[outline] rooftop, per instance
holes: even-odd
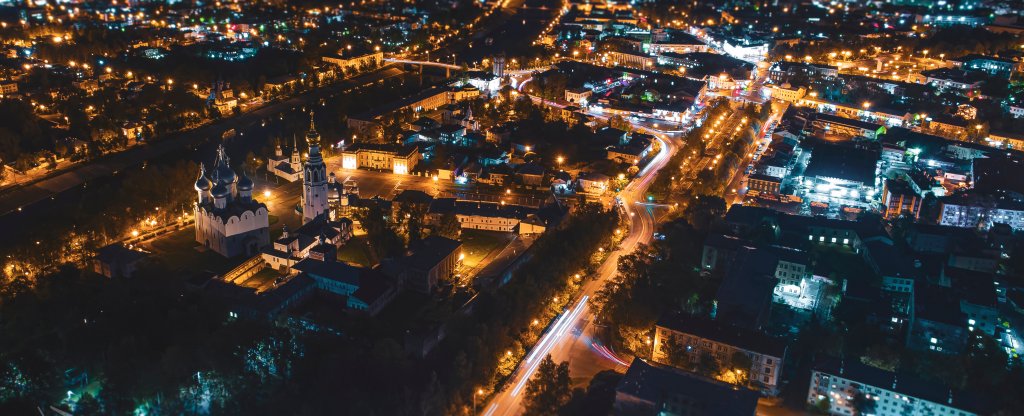
[[[659,319],[656,325],[664,328],[697,336],[746,350],[781,358],[785,357],[786,345],[783,340],[770,337],[759,331],[728,325],[720,321],[710,319],[679,314],[666,314]]]
[[[859,148],[847,145],[827,143],[820,141],[813,146],[810,161],[804,173],[805,177],[813,177],[820,176],[841,179],[868,184],[874,183],[879,153],[875,151]]]
[[[686,400],[699,414],[729,416],[752,416],[755,412],[759,396],[757,392],[666,366],[635,358],[616,388],[617,393],[625,394],[653,403],[660,403],[672,396],[685,396]]]
[[[896,373],[869,366],[854,360],[842,360],[830,357],[825,357],[814,364],[814,370],[828,374],[845,378],[853,381],[939,404],[950,406],[962,410],[980,414],[984,414],[991,410],[987,403],[974,394],[953,389],[948,386],[923,380],[910,374]]]

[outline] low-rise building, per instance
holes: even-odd
[[[886,127],[882,125],[866,121],[821,113],[816,113],[810,121],[811,130],[826,136],[836,136],[840,138],[851,138],[864,137],[873,140],[886,133]]]
[[[404,146],[385,144],[356,143],[341,151],[343,169],[363,169],[387,171],[397,174],[408,174],[413,170],[421,159],[421,155],[416,145],[408,145]]]
[[[343,53],[323,56],[321,61],[335,65],[343,69],[361,69],[374,68],[380,65],[384,62],[383,52],[374,52],[364,54],[345,57]]]
[[[570,103],[577,104],[581,106],[585,106],[589,99],[592,93],[590,89],[581,87],[579,88],[574,88],[566,89],[565,94],[565,100]]]
[[[285,155],[282,147],[279,143],[275,148],[274,156],[268,158],[267,171],[272,174],[293,183],[301,179],[302,169],[301,157],[298,150],[297,144],[293,145],[293,150],[290,155]]]
[[[646,69],[652,69],[655,63],[655,58],[639,52],[632,52],[609,51],[606,55],[605,59],[607,63],[616,66],[622,66],[631,68]]]
[[[128,278],[132,277],[140,264],[149,257],[148,253],[139,250],[126,247],[120,243],[116,243],[98,249],[95,256],[91,260],[93,271],[104,276],[111,278]]]
[[[738,416],[753,416],[756,411],[759,394],[751,390],[683,371],[667,366],[635,358],[615,390],[614,414],[624,416],[699,415]]]
[[[381,268],[403,283],[409,288],[415,291],[428,294],[432,293],[442,282],[451,282],[464,257],[462,250],[462,242],[438,236],[430,236],[421,240],[411,243],[407,254],[397,259],[390,259]]]
[[[306,259],[292,266],[293,270],[312,280],[316,289],[327,294],[344,298],[347,309],[362,312],[372,316],[380,312],[397,294],[397,288],[389,282],[387,277],[375,270],[352,266],[342,262],[328,262]]]
[[[781,180],[779,177],[765,174],[750,174],[747,183],[748,190],[752,191],[756,191],[760,193],[775,194],[779,193],[781,186]]]
[[[755,331],[725,325],[720,322],[698,317],[687,317],[676,315],[665,315],[657,322],[652,357],[653,361],[670,365],[674,362],[691,363],[685,365],[695,365],[701,360],[709,359],[717,362],[720,368],[727,368],[732,364],[737,354],[746,357],[750,366],[748,376],[750,386],[768,395],[777,395],[781,384],[781,375],[786,355],[787,348],[784,342]]]

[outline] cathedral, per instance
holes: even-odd
[[[240,255],[250,256],[258,254],[260,248],[270,244],[268,212],[266,205],[253,199],[253,181],[243,174],[240,178],[231,168],[229,158],[221,145],[217,151],[217,158],[213,168],[208,173],[203,166],[194,188],[198,194],[198,199],[195,205],[195,221],[196,241],[207,248],[227,257],[234,257]]]
[[[302,222],[306,223],[321,215],[327,216],[328,208],[328,178],[326,165],[320,152],[320,136],[316,130],[313,119],[313,113],[310,112],[310,128],[306,136],[309,151],[307,159],[304,164],[302,173],[303,183],[301,202]]]

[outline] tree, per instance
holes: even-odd
[[[735,384],[742,385],[746,385],[749,378],[751,369],[753,365],[751,358],[746,354],[737,350],[731,356],[729,366],[733,374]]]
[[[707,230],[713,222],[723,216],[727,208],[724,199],[720,197],[711,195],[701,195],[696,197],[686,209],[684,214],[690,224],[700,230]]]
[[[665,354],[668,363],[676,367],[683,368],[688,368],[690,365],[689,357],[686,350],[686,346],[675,336],[667,336],[662,342],[662,349]]]
[[[85,416],[101,415],[103,413],[101,410],[100,404],[92,394],[85,392],[82,395],[75,405],[75,414]]]
[[[460,222],[459,224],[457,216],[453,211],[442,215],[438,222],[431,231],[431,235],[444,237],[451,239],[458,239],[461,229]]]
[[[632,131],[632,125],[620,115],[614,115],[608,119],[608,127],[615,128],[621,130],[628,131]]]
[[[356,213],[355,217],[359,221],[360,225],[366,232],[371,252],[376,257],[375,261],[400,253],[404,247],[401,238],[393,228],[392,224],[387,217],[387,213],[381,208],[379,204],[371,204],[371,206],[365,210]]]
[[[852,404],[857,416],[872,414],[874,414],[876,407],[876,401],[868,397],[863,393],[858,391],[853,398]]]
[[[615,400],[616,388],[623,376],[613,370],[606,370],[596,374],[591,380],[586,390],[580,389],[574,390],[572,399],[560,411],[561,416],[575,416],[606,415],[610,414]]]
[[[540,364],[535,375],[527,385],[525,395],[525,415],[556,415],[560,408],[567,403],[570,398],[571,392],[568,362],[563,362],[557,365],[548,354]]]

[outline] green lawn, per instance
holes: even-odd
[[[178,269],[194,271],[202,271],[206,270],[216,273],[221,273],[229,270],[242,262],[245,258],[231,259],[226,259],[212,250],[198,251],[199,244],[195,242],[195,230],[190,227],[167,235],[152,241],[148,245],[155,253],[159,260],[173,269]]]
[[[367,253],[367,249],[365,242],[365,237],[353,237],[344,245],[338,249],[337,258],[339,260],[350,264],[363,266],[366,267],[372,267],[373,265]]]
[[[513,239],[514,235],[507,233],[477,230],[463,230],[460,239],[463,244],[463,252],[465,255],[463,262],[463,266],[473,268],[487,266],[480,263],[490,254],[499,252],[507,246]]]

